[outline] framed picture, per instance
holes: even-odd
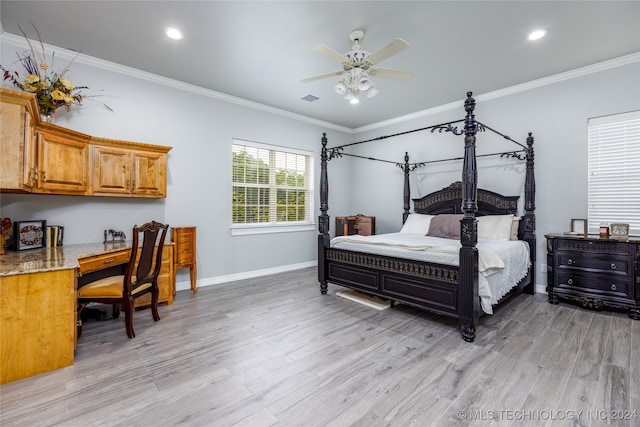
[[[40,220],[36,221],[33,221],[18,221],[14,222],[13,239],[14,237],[14,249],[17,251],[25,250],[29,249],[42,248],[46,246],[46,220]]]
[[[571,232],[574,233],[583,235],[587,234],[588,227],[587,226],[587,219],[572,219],[571,222]]]
[[[630,225],[623,223],[610,223],[610,238],[621,240],[627,240],[629,236],[629,229]]]

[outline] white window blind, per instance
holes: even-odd
[[[589,233],[598,233],[599,224],[622,223],[630,223],[630,234],[640,235],[640,111],[590,119],[588,123],[588,221]]]
[[[298,150],[239,140],[234,140],[232,147],[233,158],[232,173],[232,192],[233,196],[232,209],[232,225],[279,225],[310,224],[313,206],[312,159],[311,153]]]

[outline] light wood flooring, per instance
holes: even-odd
[[[87,323],[80,338],[74,366],[0,386],[1,426],[374,426],[531,425],[567,426],[640,425],[640,394],[640,323],[621,313],[588,311],[569,304],[549,305],[544,294],[515,296],[492,316],[482,316],[474,344],[463,342],[457,329],[457,321],[401,305],[380,311],[334,296],[340,287],[329,285],[329,295],[320,295],[314,268],[200,288],[197,295],[181,290],[172,306],[160,306],[161,321],[154,323],[149,309],[134,313],[135,339],[127,339],[123,319]]]

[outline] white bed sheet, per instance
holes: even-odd
[[[479,293],[481,305],[484,312],[489,314],[493,313],[492,307],[522,279],[526,276],[530,265],[529,246],[525,241],[509,241],[485,239],[479,239],[477,244],[479,260]],[[459,266],[459,251],[461,247],[459,240],[446,239],[428,236],[415,235],[404,233],[389,233],[380,235],[366,236],[357,235],[336,237],[331,240],[331,247],[341,249],[442,264]]]

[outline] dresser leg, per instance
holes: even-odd
[[[548,302],[555,305],[559,304],[559,298],[555,295],[552,293],[548,293]]]
[[[640,320],[640,308],[630,308],[628,314],[631,319],[636,320]]]

